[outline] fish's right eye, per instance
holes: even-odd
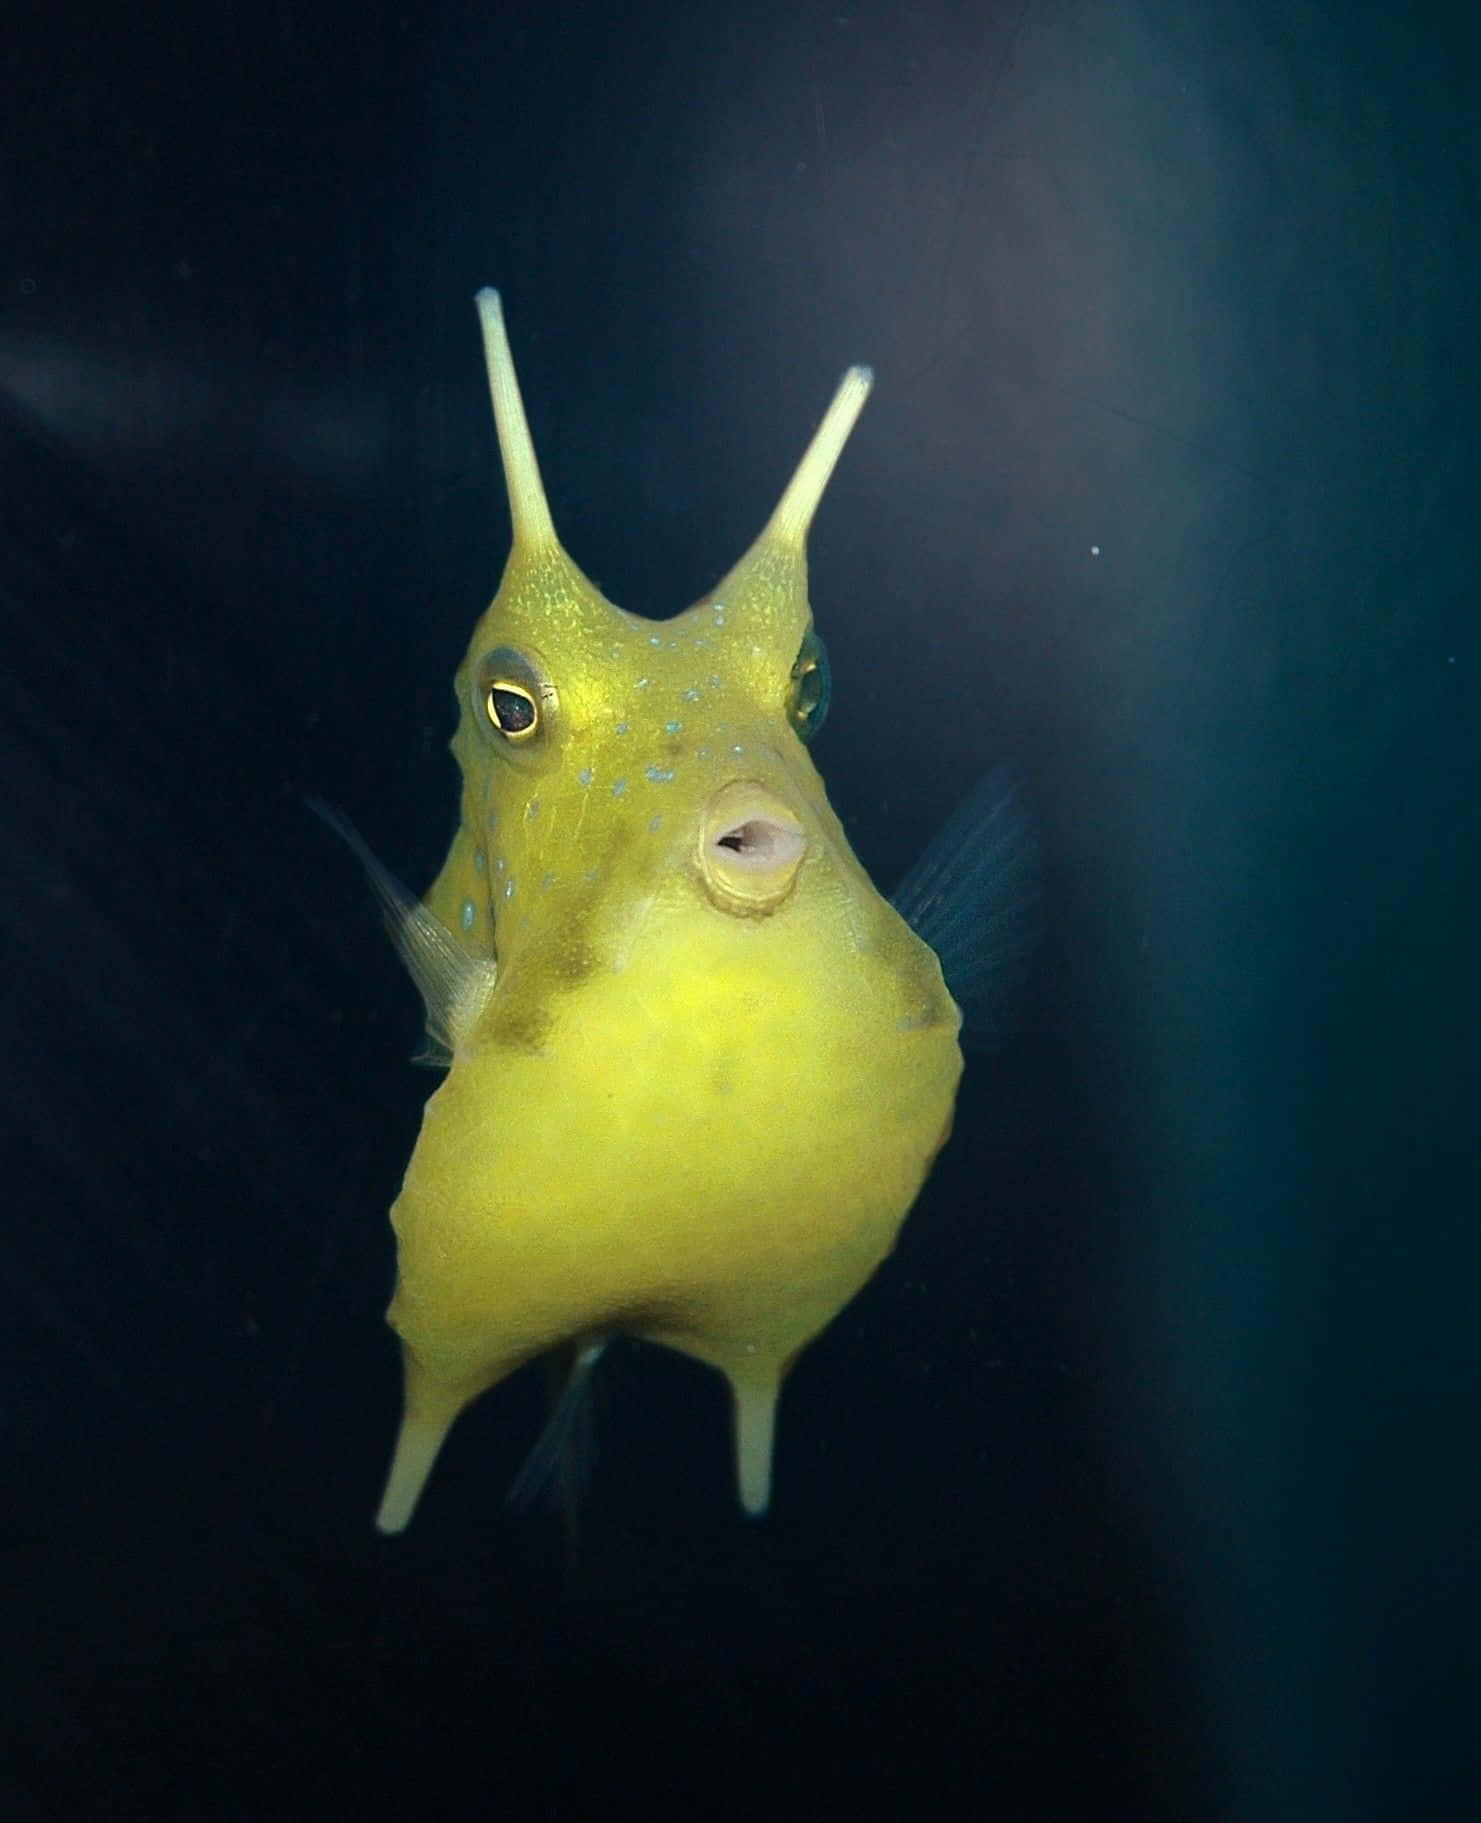
[[[518,741],[526,740],[538,732],[538,708],[535,698],[521,685],[506,680],[491,682],[485,695],[485,709],[491,725],[507,739]]]
[[[534,750],[543,747],[558,703],[555,689],[529,658],[511,648],[501,647],[489,652],[478,665],[473,688],[473,704],[484,725],[502,749]]]

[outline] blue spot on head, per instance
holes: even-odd
[[[655,833],[660,829],[663,819],[661,814],[655,814],[650,819],[648,827],[651,833]]]
[[[615,731],[618,736],[625,735],[629,730],[629,724],[625,721],[619,721],[615,726]]]
[[[476,874],[482,875],[486,868],[486,857],[483,849],[475,849],[473,857],[473,863]]]
[[[592,769],[588,766],[581,769],[578,775],[579,782],[584,786],[588,786],[592,783],[593,777]]]
[[[672,781],[676,775],[674,769],[662,767],[655,764],[647,767],[644,774],[650,781],[655,783]]]
[[[513,897],[515,890],[515,880],[512,876],[505,882],[504,889],[504,895],[507,900]]]
[[[657,647],[661,646],[662,642],[662,637],[656,634],[649,637],[649,642],[650,646]]]
[[[676,735],[682,731],[682,723],[677,720],[671,720],[665,723],[665,732],[671,735]]]
[[[473,929],[476,914],[473,901],[469,899],[463,902],[460,914],[460,923],[462,930],[466,933]]]
[[[691,686],[682,693],[684,701],[695,702],[700,700],[702,693],[698,686]]]
[[[612,795],[615,797],[620,797],[625,793],[627,782],[625,778],[620,778],[614,781],[612,788]]]

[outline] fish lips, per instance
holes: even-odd
[[[718,909],[739,916],[762,916],[774,911],[789,895],[809,846],[807,834],[794,812],[773,792],[755,780],[733,780],[721,788],[711,800],[700,823],[698,863],[706,891]]]

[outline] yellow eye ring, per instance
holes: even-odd
[[[506,739],[515,743],[529,740],[537,733],[539,725],[539,707],[535,695],[523,686],[508,679],[496,679],[487,686],[484,699],[485,712],[492,727]]]

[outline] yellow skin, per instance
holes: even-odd
[[[403,1341],[406,1408],[378,1525],[402,1528],[456,1413],[538,1352],[621,1333],[664,1344],[719,1368],[734,1389],[740,1496],[751,1513],[768,1505],[774,1400],[790,1363],[866,1282],[890,1248],[948,1129],[961,1066],[957,1014],[934,954],[875,890],[850,848],[804,746],[813,683],[804,540],[815,506],[870,385],[867,371],[851,369],[774,517],[745,559],[699,603],[671,621],[651,622],[612,606],[564,554],[549,520],[495,293],[478,297],[515,534],[509,564],[457,676],[462,817],[444,868],[401,938],[452,1060],[431,1100],[393,1213],[399,1276],[388,1319]]]

